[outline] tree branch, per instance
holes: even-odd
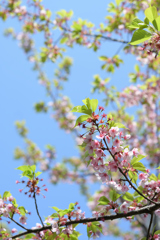
[[[28,229],[23,226],[16,221],[12,218],[10,217],[8,217],[9,219],[22,228],[28,231]]]
[[[147,234],[147,240],[149,240],[150,231],[153,219],[153,213],[152,211],[151,216],[150,222]]]
[[[96,34],[84,33],[81,31],[80,31],[78,32],[85,36],[87,36],[95,38],[100,38],[111,41],[118,42],[125,44],[128,44],[129,42],[124,40],[112,38],[113,37],[108,37],[101,34]],[[79,33],[77,32],[79,31],[73,31],[70,29],[63,26],[59,27],[62,28],[64,31],[72,33]]]
[[[134,216],[146,213],[151,214],[160,207],[160,202],[156,204],[158,205],[152,204],[148,205],[137,210],[131,211],[127,213],[119,213],[115,215],[109,215],[101,217],[95,218],[86,218],[79,220],[72,220],[67,222],[63,225],[59,225],[62,226],[68,226],[74,224],[82,223],[83,224],[90,222],[101,221],[107,221],[112,220],[110,221],[117,219],[126,218],[132,216]],[[12,237],[12,239],[13,239],[26,235],[30,233],[35,233],[46,230],[51,230],[52,226],[51,225],[49,226],[45,226],[41,228],[35,229],[30,229],[25,232],[18,234]]]
[[[36,195],[34,191],[34,195],[33,195],[35,203],[37,214],[40,220],[43,227],[44,227],[44,224],[39,213],[38,206],[37,207]]]

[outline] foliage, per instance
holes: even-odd
[[[23,181],[16,180],[17,185],[22,183],[24,187],[18,190],[34,200],[35,209],[40,222],[30,229],[23,226],[26,225],[28,212],[24,206],[20,207],[10,191],[5,191],[0,198],[0,221],[6,218],[25,230],[16,234],[17,229],[8,230],[5,225],[1,223],[0,238],[4,240],[19,239],[46,239],[77,240],[81,235],[75,228],[81,224],[85,224],[88,238],[95,238],[108,234],[126,239],[160,239],[159,219],[160,215],[160,149],[160,117],[159,113],[160,105],[159,97],[160,93],[159,65],[160,61],[160,29],[159,0],[155,0],[149,5],[147,0],[142,1],[118,0],[108,3],[108,14],[98,28],[91,22],[80,18],[72,21],[73,11],[59,10],[54,17],[52,12],[44,7],[41,0],[29,0],[24,7],[20,0],[4,0],[0,5],[0,19],[5,22],[14,17],[22,27],[21,32],[17,33],[12,27],[5,30],[6,37],[10,36],[15,40],[19,41],[21,47],[28,58],[33,64],[33,70],[37,72],[39,82],[44,88],[50,101],[48,105],[44,100],[34,104],[35,112],[44,113],[52,112],[52,116],[58,123],[60,128],[75,137],[79,153],[78,157],[65,158],[59,163],[55,163],[55,147],[48,144],[44,153],[33,141],[28,138],[28,130],[25,125],[25,121],[16,121],[17,130],[27,146],[25,150],[18,147],[15,150],[15,159],[23,159],[24,165],[17,167],[22,172],[20,177],[26,177]],[[119,43],[123,45],[123,53],[134,55],[138,61],[129,77],[131,84],[122,91],[111,85],[112,77],[108,78],[108,74],[114,74],[121,65],[125,62],[119,54],[122,47],[111,57],[102,55],[97,58],[103,63],[100,69],[105,70],[106,78],[102,79],[98,74],[94,75],[92,94],[97,91],[104,95],[104,103],[105,107],[113,106],[113,111],[109,113],[99,103],[97,99],[84,98],[83,105],[73,106],[68,96],[64,96],[62,91],[70,76],[70,70],[74,60],[64,55],[68,47],[72,48],[76,45],[98,52],[105,40]],[[69,181],[79,184],[81,193],[85,195],[92,212],[92,217],[85,216],[77,202],[69,204],[68,209],[60,209],[56,206],[50,207],[55,211],[43,220],[40,214],[40,207],[37,203],[37,196],[48,190],[40,177],[41,171],[49,173],[51,183],[56,184],[62,181]],[[117,225],[118,220],[129,219],[133,232],[123,232]],[[92,196],[89,191],[89,177],[93,178],[92,183],[100,182],[103,186]],[[51,81],[43,69],[49,62],[57,67],[54,73],[54,77]],[[43,36],[43,43],[39,51],[36,47],[34,35]],[[128,107],[138,106],[135,117],[128,113]],[[143,21],[137,17],[144,10],[145,17]],[[131,38],[130,42],[126,41],[127,36]],[[19,215],[19,221],[14,217]],[[114,221],[114,225],[109,222]],[[53,34],[56,38],[52,39]]]

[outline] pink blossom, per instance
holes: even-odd
[[[110,143],[110,138],[108,134],[106,137],[108,143]]]
[[[104,138],[106,134],[104,133],[100,133],[100,135],[96,135],[96,138],[101,139],[103,139]]]
[[[20,223],[25,224],[26,224],[27,217],[25,216],[21,216],[19,219]]]
[[[94,139],[91,143],[91,145],[94,149],[99,147],[100,146],[99,141],[95,140]]]
[[[6,208],[8,212],[11,212],[13,208],[13,205],[11,204],[7,204]]]
[[[131,135],[127,134],[129,135],[125,135],[124,138],[124,140],[127,140],[131,138]]]
[[[12,233],[16,233],[18,230],[15,228],[14,227],[11,231]]]
[[[128,212],[128,208],[129,206],[127,202],[125,201],[120,207],[120,211],[126,213]]]
[[[108,165],[108,170],[110,170],[111,172],[115,172],[119,169],[118,168],[116,163],[112,161],[110,161]]]
[[[111,129],[109,131],[110,136],[114,138],[118,133],[119,132],[119,128],[117,127],[111,127]]]
[[[95,152],[98,157],[100,157],[104,156],[104,153],[102,149],[96,149],[96,151]]]
[[[117,147],[119,147],[121,143],[122,142],[118,139],[116,139],[113,141],[113,145]]]
[[[125,148],[123,152],[123,155],[122,156],[124,160],[126,160],[130,161],[133,155],[133,152],[131,152],[127,149],[129,148]]]
[[[10,200],[10,202],[14,200],[14,197],[13,196],[9,196],[7,199],[9,202]]]
[[[93,211],[92,214],[92,216],[96,218],[97,220],[99,216],[99,213],[96,211]]]
[[[135,147],[132,151],[134,156],[137,156],[139,153],[138,149],[136,148]]]
[[[122,188],[122,192],[126,192],[130,189],[125,185],[123,185]]]

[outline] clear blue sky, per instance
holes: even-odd
[[[32,65],[27,60],[23,52],[18,46],[17,42],[3,36],[3,32],[6,27],[13,27],[18,30],[20,28],[18,23],[13,19],[5,23],[0,20],[0,50],[1,54],[0,63],[1,68],[0,89],[0,113],[1,111],[0,126],[1,171],[0,178],[0,194],[9,189],[16,199],[19,205],[24,205],[32,214],[28,221],[28,227],[33,226],[39,221],[33,207],[34,205],[32,200],[25,197],[18,192],[19,186],[15,185],[15,180],[19,179],[19,171],[13,170],[23,162],[14,160],[13,155],[14,149],[18,146],[23,147],[24,145],[22,140],[18,135],[15,129],[14,122],[17,120],[25,120],[29,129],[29,138],[33,140],[43,150],[45,145],[49,143],[56,147],[57,155],[57,161],[61,161],[62,157],[76,156],[77,154],[73,139],[63,131],[59,130],[56,123],[50,118],[48,114],[36,114],[33,107],[33,104],[41,100],[46,100],[46,94],[42,86],[38,85],[36,75],[32,70]],[[81,104],[81,100],[87,97],[93,97],[90,92],[91,86],[91,82],[94,74],[100,74],[102,78],[110,76],[100,69],[101,63],[97,57],[101,55],[113,56],[120,45],[116,43],[105,42],[101,50],[97,52],[77,46],[70,50],[65,54],[74,58],[74,63],[69,81],[65,86],[64,94],[69,96],[73,104],[77,105]],[[38,200],[41,216],[47,216],[54,212],[48,206],[56,206],[60,208],[66,208],[72,202],[78,201],[83,211],[86,211],[86,216],[91,216],[90,212],[87,208],[85,198],[79,194],[79,187],[75,185],[60,184],[57,186],[50,185],[48,181],[47,175],[43,174],[43,176],[46,181],[49,191],[46,195],[46,200],[39,196]],[[68,0],[54,1],[46,0],[44,2],[45,6],[55,12],[61,9],[73,10],[75,20],[79,17],[90,20],[97,25],[104,20],[108,1],[101,0],[100,2],[94,1],[78,1]],[[128,75],[129,71],[133,71],[133,66],[134,60],[128,56],[125,59],[125,63],[114,75],[111,82],[116,85],[119,89],[123,89],[128,83]],[[83,234],[80,239],[87,240],[86,229],[85,225],[79,228]],[[54,69],[54,64],[46,67],[48,75],[52,76]],[[94,94],[94,98],[98,98],[101,102],[103,96]],[[38,45],[42,39],[37,38]],[[98,189],[96,185],[92,190]]]

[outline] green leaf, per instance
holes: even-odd
[[[160,230],[156,230],[158,231],[154,232],[154,234],[160,234]]]
[[[145,167],[142,163],[138,162],[139,163],[135,163],[132,165],[134,169],[141,171],[146,172],[146,168]]]
[[[129,171],[128,174],[131,180],[134,184],[136,184],[138,177],[137,173],[135,172]]]
[[[146,237],[144,237],[140,240],[146,240]]]
[[[102,61],[107,61],[108,59],[109,58],[105,56],[101,56],[98,58]]]
[[[135,200],[134,199],[133,195],[131,193],[127,192],[122,196],[124,200],[131,201]]]
[[[87,108],[84,104],[83,106],[77,106],[72,109],[72,112],[76,112],[83,113],[90,115],[92,115],[92,110]]]
[[[139,65],[137,64],[136,63],[135,67],[134,67],[136,72],[139,73],[140,71]]]
[[[79,124],[77,123],[81,123],[85,121],[89,118],[91,117],[88,115],[83,115],[79,117],[76,121],[76,123],[74,127],[75,127]]]
[[[96,99],[92,99],[91,101],[90,99],[90,103],[92,111],[93,111],[94,113],[97,108],[98,104],[98,100]]]
[[[157,10],[155,6],[151,6],[145,10],[145,15],[149,20],[152,24],[152,21],[158,17],[158,15]]]
[[[133,160],[132,158],[131,163],[132,165],[138,162],[147,156],[143,155],[138,155],[137,157],[133,157]]]
[[[23,172],[27,170],[29,170],[29,166],[28,165],[25,165],[21,166],[15,169],[18,170],[16,169],[23,171]]]
[[[35,172],[36,168],[36,165],[33,165],[31,166],[28,167],[33,171],[31,172]]]
[[[60,216],[61,217],[67,214],[68,213],[72,212],[71,211],[67,209],[63,210],[58,211],[58,213]]]
[[[56,218],[60,216],[56,213],[54,213],[51,215],[52,218]]]
[[[155,174],[151,174],[149,178],[151,180],[157,181],[158,179]]]
[[[74,210],[75,204],[76,203],[70,203],[69,206],[69,210]]]
[[[59,16],[64,18],[64,16],[65,18],[67,14],[66,10],[62,9],[62,10],[56,12],[57,16],[58,14]]]
[[[138,191],[142,193],[143,191],[143,187],[141,186],[140,185],[137,189]],[[134,193],[134,196],[140,196],[138,192],[136,190]]]
[[[132,29],[136,29],[140,27],[140,24],[144,24],[144,22],[137,18],[134,18],[131,24],[127,26]]]
[[[122,128],[129,129],[127,128],[121,123],[114,123],[114,127]]]
[[[12,202],[15,207],[18,207],[18,205],[15,198],[14,199]]]
[[[18,208],[22,216],[23,214],[23,217],[26,213],[26,211],[24,207],[22,206],[18,207]]]
[[[110,198],[114,203],[121,195],[122,194],[118,194],[114,189],[111,189],[109,193]]]
[[[10,191],[5,191],[3,195],[3,200],[4,198],[7,199],[7,197],[11,196],[11,195]]]
[[[150,39],[152,36],[153,35],[148,32],[144,30],[136,30],[133,34],[130,44],[132,45],[136,45]]]
[[[140,196],[135,198],[136,202],[140,203],[140,202],[144,200],[144,197]]]
[[[152,21],[153,26],[157,29],[156,30],[160,31],[160,16],[157,17],[157,18]]]
[[[116,0],[116,5],[117,3],[118,7],[123,0]]]
[[[50,207],[52,208],[57,212],[61,211],[62,210],[56,207]]]
[[[91,109],[90,99],[88,98],[85,99],[81,101],[86,105],[88,109]]]
[[[160,172],[158,175],[158,180],[160,180]]]
[[[144,23],[148,25],[149,25],[149,19],[146,17],[145,16]]]
[[[26,235],[25,234],[25,239],[33,239],[33,238],[35,235],[31,233]]]
[[[100,203],[97,205],[106,205],[110,202],[105,196],[101,196],[103,197],[100,197],[98,201]]]
[[[42,172],[39,172],[39,171],[35,173],[35,177],[39,176]]]

